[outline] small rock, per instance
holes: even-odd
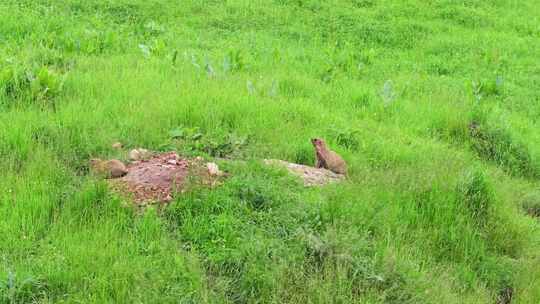
[[[141,156],[140,157],[140,152],[136,149],[132,149],[134,150],[131,150],[128,154],[129,159],[133,161],[135,161],[140,160]]]
[[[207,168],[210,175],[211,176],[222,176],[223,174],[223,172],[219,170],[219,169],[218,165],[212,162],[208,162],[210,163],[207,163]]]
[[[152,157],[153,155],[153,153],[148,150],[140,148],[139,147],[139,151],[141,155],[143,160],[146,160]]]
[[[122,143],[118,142],[114,142],[116,143],[113,143],[111,147],[114,149],[119,150],[123,148],[123,147]]]
[[[149,151],[145,149],[141,148],[137,149],[135,149],[131,150],[128,154],[129,159],[132,161],[146,160],[150,158],[152,155],[153,154]]]

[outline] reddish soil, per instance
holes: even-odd
[[[112,180],[114,187],[124,193],[130,194],[135,203],[141,204],[153,202],[168,202],[172,200],[174,193],[182,191],[189,170],[190,162],[186,159],[181,158],[174,152],[167,152],[169,153],[158,154],[147,160],[136,161],[127,165],[128,173],[124,177]]]

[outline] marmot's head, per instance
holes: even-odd
[[[323,140],[319,138],[314,138],[312,139],[311,140],[311,141],[314,147],[317,148],[324,148],[325,146],[325,144],[324,140]]]

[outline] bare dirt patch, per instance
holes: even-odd
[[[130,196],[136,204],[142,204],[152,202],[167,202],[171,201],[175,193],[182,191],[191,166],[194,162],[179,156],[174,152],[167,152],[169,153],[157,154],[146,160],[135,161],[127,165],[128,172],[125,176],[110,181],[114,188],[119,191]]]

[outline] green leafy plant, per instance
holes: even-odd
[[[248,138],[244,136],[239,136],[235,134],[227,133],[206,134],[197,127],[177,127],[169,132],[169,136],[173,141],[173,146],[175,146],[184,153],[189,154],[193,154],[204,153],[213,157],[232,157],[237,155],[248,143]]]
[[[30,78],[30,85],[33,98],[44,99],[49,99],[56,96],[61,92],[64,82],[64,77],[57,73],[51,69],[46,67],[40,67],[34,75],[29,76]]]
[[[143,25],[144,31],[144,33],[149,36],[156,36],[165,33],[165,27],[157,22],[152,20]]]
[[[241,50],[237,49],[238,50],[230,50],[223,60],[223,68],[224,72],[234,72],[243,70],[245,67],[245,60],[243,54]]]
[[[393,83],[391,80],[386,80],[381,91],[381,96],[383,100],[385,108],[393,104],[397,97],[397,93],[395,91]]]
[[[66,74],[61,74],[50,67],[42,66],[36,69],[24,68],[18,68],[14,66],[8,66],[0,70],[0,92],[12,100],[18,100],[45,101],[50,102],[62,92],[64,83],[66,78]]]
[[[5,279],[0,279],[0,303],[33,303],[37,301],[45,295],[45,286],[38,280],[32,277],[28,277],[24,279],[19,279],[14,272],[10,271],[9,270]]]
[[[472,91],[475,98],[477,102],[481,101],[483,98],[493,96],[499,96],[503,94],[504,84],[504,78],[500,75],[489,79],[485,79],[478,81],[472,81]]]
[[[359,130],[352,128],[343,127],[343,128],[334,127],[329,130],[337,144],[343,147],[352,151],[356,151],[359,147],[359,143],[358,136],[360,132]]]

